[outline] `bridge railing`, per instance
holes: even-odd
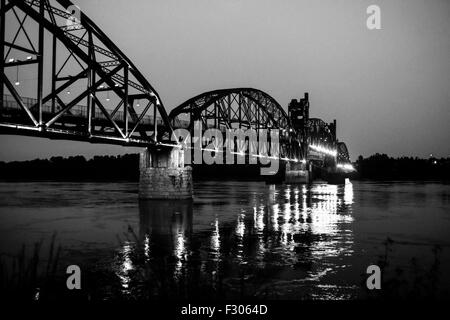
[[[3,108],[0,112],[2,113],[6,113],[9,111],[21,111],[21,108],[13,96],[9,95],[3,95]],[[81,118],[87,118],[87,107],[82,105],[76,105],[69,110],[66,114],[66,116],[76,117]],[[55,110],[52,109],[52,105],[49,103],[45,103],[42,108],[44,114],[55,114],[62,109],[58,104],[55,104]],[[22,97],[23,104],[29,108],[37,104],[38,100],[34,98],[26,97]],[[104,113],[96,107],[94,119],[101,120],[108,120]],[[144,116],[140,123],[147,125],[154,125],[153,116]],[[113,119],[116,121],[123,121],[124,117],[123,111],[117,111],[114,115]],[[158,125],[163,125],[163,121],[160,117],[156,117]],[[107,110],[110,115],[112,112],[111,110]]]

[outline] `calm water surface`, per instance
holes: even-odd
[[[435,183],[379,183],[355,182],[340,186],[323,184],[306,185],[269,185],[259,182],[196,182],[194,201],[138,201],[136,183],[88,183],[32,182],[26,183],[0,183],[0,251],[6,256],[17,253],[24,244],[29,248],[42,239],[44,260],[52,235],[57,232],[56,241],[62,248],[60,266],[78,264],[85,273],[91,274],[87,286],[97,298],[120,297],[142,298],[165,297],[234,298],[247,297],[285,299],[350,299],[366,297],[364,274],[368,265],[380,263],[380,259],[388,260],[394,279],[413,272],[426,274],[436,260],[433,247],[439,245],[439,286],[444,290],[450,289],[450,280],[445,271],[450,269],[450,185]],[[387,247],[384,243],[388,237],[394,242]]]

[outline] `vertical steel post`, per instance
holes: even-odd
[[[242,119],[241,111],[242,109],[242,93],[239,93],[239,98],[238,102],[239,108],[239,129],[241,129]]]
[[[190,127],[190,143],[191,161],[192,167],[194,164],[194,143],[193,145],[194,139],[194,125],[192,111],[192,105],[190,108],[189,118],[190,117],[189,121]]]
[[[335,118],[333,121],[333,137],[335,143],[337,140],[337,122]]]
[[[128,137],[128,103],[129,101],[128,97],[129,93],[128,83],[129,71],[129,67],[127,63],[124,68],[124,88],[125,92],[124,93],[123,104],[124,116],[123,114],[124,128],[124,132],[127,139]]]
[[[4,62],[5,56],[4,58],[5,34],[5,11],[4,13],[5,5],[5,0],[0,0],[0,9],[1,13],[0,20],[0,50],[1,54],[0,65],[0,76],[1,78],[4,73]],[[0,109],[3,108],[4,90],[4,85],[3,80],[0,86],[0,98],[1,96],[0,105]]]
[[[89,64],[87,66],[88,71],[87,74],[87,89],[89,90],[90,87],[95,83],[94,72],[92,68],[93,50],[93,45],[92,32],[89,32],[88,35],[89,46],[88,53],[90,60]],[[92,98],[93,92],[90,92],[87,97],[87,127],[89,136],[93,135],[92,134],[92,121],[94,106],[94,101]]]
[[[257,129],[259,133],[260,127],[260,107],[257,106]]]
[[[153,118],[154,124],[154,139],[156,143],[157,141],[157,118],[156,120],[157,112],[157,102],[158,104],[157,100],[152,102],[154,103],[154,106]]]
[[[227,102],[228,106],[227,107],[228,119],[228,123],[231,123],[231,94],[229,94],[227,98]]]
[[[44,28],[43,23],[39,23],[39,32],[38,65],[38,81],[37,96],[39,113],[38,118],[39,126],[43,125],[42,110],[43,84],[43,80],[44,48]],[[39,9],[40,19],[43,20],[45,19],[44,8],[44,0],[40,0]]]
[[[307,121],[309,118],[309,94],[307,91],[305,94],[304,92],[305,108],[305,117]]]
[[[218,126],[218,121],[217,116],[218,118],[218,112],[217,107],[218,109],[217,101],[215,101],[214,104],[214,127],[217,128]]]
[[[53,35],[52,46],[52,84],[51,89],[53,94],[56,90],[56,58],[57,44],[57,40],[55,35]],[[52,114],[54,114],[56,110],[56,107],[55,103],[56,99],[54,95],[52,98],[51,104],[52,108]]]

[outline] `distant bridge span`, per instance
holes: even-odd
[[[222,126],[228,128],[262,128],[266,129],[273,128],[291,128],[292,126],[286,112],[278,102],[268,94],[258,89],[250,88],[233,88],[231,89],[222,89],[206,92],[193,97],[171,111],[169,116],[174,126],[177,127],[178,119],[184,115],[190,119],[201,120],[206,127],[212,126],[217,127]]]
[[[194,126],[195,122],[200,122],[203,129],[209,129],[214,128],[224,132],[228,129],[254,129],[258,134],[261,129],[269,132],[273,130],[279,131],[280,148],[279,152],[279,156],[283,158],[296,158],[300,159],[304,153],[301,149],[302,147],[298,139],[300,136],[293,126],[286,112],[276,100],[268,94],[258,89],[250,88],[233,88],[229,89],[222,89],[206,92],[198,95],[188,100],[170,112],[169,117],[174,128],[184,128],[189,130],[193,137]]]
[[[173,128],[184,128],[190,131],[193,137],[194,123],[201,122],[203,130],[214,128],[223,132],[228,129],[279,130],[280,146],[280,157],[286,159],[297,161],[311,159],[313,155],[327,155],[325,151],[336,152],[335,158],[338,153],[337,147],[339,146],[339,161],[350,162],[347,148],[343,142],[338,142],[336,135],[336,122],[328,123],[318,118],[309,118],[309,101],[307,96],[299,101],[293,100],[290,105],[288,114],[276,100],[264,91],[252,88],[233,88],[229,89],[221,89],[205,92],[187,100],[171,111],[169,115]]]

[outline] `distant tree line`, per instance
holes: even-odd
[[[96,156],[88,160],[83,156],[73,156],[65,158],[61,157],[53,157],[43,160],[39,159],[28,161],[0,162],[0,180],[55,180],[78,181],[138,181],[139,175],[139,154],[126,154],[115,156]]]
[[[84,156],[58,157],[53,157],[43,160],[39,159],[28,161],[0,162],[0,180],[15,181],[45,180],[76,181],[139,181],[139,154],[126,154],[115,156],[96,156],[88,160]],[[376,154],[367,158],[359,157],[355,164],[358,174],[353,178],[375,180],[445,180],[450,181],[450,158],[434,158],[424,159],[408,157],[392,158],[385,154]],[[242,166],[242,168],[205,168],[194,168],[194,178],[217,177],[217,171],[222,171],[226,174],[219,175],[223,178],[244,178],[250,175],[258,175],[259,170]]]
[[[439,159],[432,157],[424,159],[409,157],[392,158],[385,154],[378,154],[378,153],[367,158],[359,157],[356,163],[359,179],[380,180],[450,180],[450,158],[443,158]]]

